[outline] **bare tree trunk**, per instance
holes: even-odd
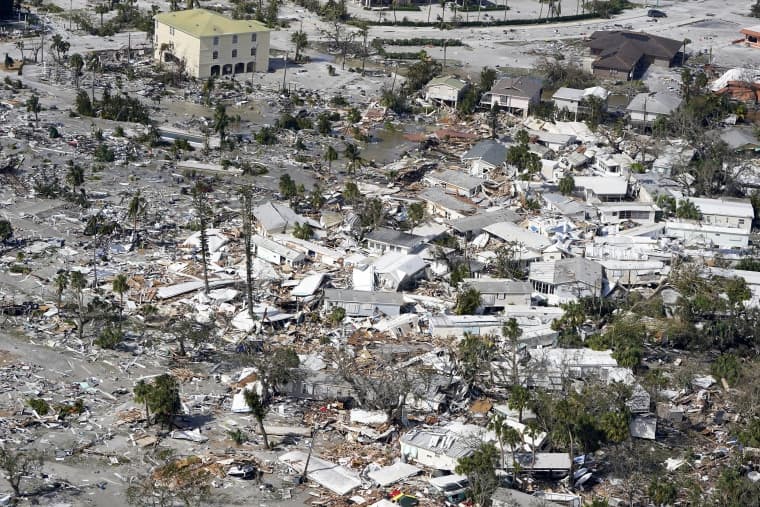
[[[264,427],[263,420],[264,419],[257,419],[260,433],[264,441],[264,444],[266,449],[270,449],[270,445],[268,440],[268,436]]]

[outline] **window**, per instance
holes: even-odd
[[[232,38],[232,43],[235,44],[238,42],[238,37],[237,35],[233,35]]]
[[[744,225],[745,223],[745,219],[738,219],[738,224],[740,225]]]
[[[232,51],[232,58],[236,58],[237,56],[237,51],[238,50],[234,49]]]
[[[251,34],[251,42],[256,42],[257,39],[255,38],[257,37],[255,33]]]
[[[212,59],[216,60],[217,58],[218,60],[218,51],[213,51],[212,55]]]
[[[256,48],[254,47],[253,46],[250,50],[250,54],[251,56],[255,56],[256,54]]]
[[[213,39],[213,44],[214,46],[218,46],[219,44],[219,37],[215,36]]]

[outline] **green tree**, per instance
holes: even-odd
[[[69,58],[69,65],[72,71],[72,77],[74,84],[77,89],[79,88],[80,80],[85,63],[84,59],[81,54],[77,53],[73,53]]]
[[[41,104],[39,98],[36,94],[32,94],[29,98],[25,103],[27,112],[28,112],[34,115],[35,121],[36,126],[39,127],[39,120],[38,116],[42,109]]]
[[[351,181],[347,181],[344,186],[343,192],[343,196],[345,200],[349,203],[353,204],[357,203],[361,199],[362,195],[358,188],[357,184]]]
[[[328,317],[331,323],[335,326],[339,325],[344,319],[346,315],[346,312],[344,308],[336,306],[337,307],[333,307]]]
[[[426,213],[425,204],[421,202],[414,202],[407,207],[407,219],[410,225],[410,230],[413,234],[415,227],[421,223],[424,219]]]
[[[629,423],[630,425],[630,416],[627,410],[625,411],[609,411],[601,415],[599,426],[604,433],[607,441],[617,443],[627,440],[630,434]]]
[[[711,373],[720,379],[720,378],[724,378],[730,386],[735,386],[740,377],[741,369],[739,362],[735,354],[727,353],[718,356],[711,366]]]
[[[364,161],[361,156],[361,150],[354,144],[350,143],[346,143],[344,153],[344,155],[348,162],[347,167],[349,174],[355,174],[357,167],[361,167]]]
[[[108,13],[110,10],[109,6],[101,3],[102,4],[97,4],[94,9],[95,13],[100,15],[100,23],[101,29],[103,26],[103,18],[104,14]]]
[[[460,459],[456,467],[455,472],[467,476],[469,481],[470,487],[469,495],[474,502],[478,505],[484,506],[489,505],[490,499],[499,484],[495,471],[498,466],[499,456],[498,451],[494,445],[490,443],[483,443],[471,455]]]
[[[339,155],[336,149],[332,145],[327,145],[323,154],[323,158],[328,164],[328,173],[331,172],[332,161],[333,162],[337,160]]]
[[[147,207],[147,201],[141,194],[140,188],[138,189],[130,199],[127,210],[127,217],[133,221],[133,241],[138,244],[138,220],[146,213]]]
[[[474,315],[482,303],[481,300],[481,294],[477,289],[470,287],[466,287],[458,293],[454,310],[457,315]]]
[[[269,403],[265,402],[254,390],[245,390],[244,393],[245,401],[257,423],[259,428],[259,431],[264,441],[264,445],[266,449],[270,448],[268,437],[264,424],[265,417],[268,412],[270,407]]]
[[[309,41],[307,35],[303,30],[299,29],[299,30],[291,34],[291,41],[295,46],[295,61],[298,62],[300,61],[301,51],[309,46]]]
[[[648,494],[653,503],[658,507],[662,507],[673,504],[676,500],[678,495],[678,491],[673,481],[661,478],[660,476],[653,478],[648,488]]]
[[[281,176],[279,182],[279,191],[283,198],[288,199],[292,199],[298,196],[298,192],[297,185],[290,176],[290,175],[286,173]]]
[[[13,236],[13,230],[12,225],[10,221],[6,219],[0,219],[0,242],[5,243],[10,240]]]
[[[225,105],[218,104],[214,111],[213,126],[214,130],[220,137],[220,150],[225,145],[227,130],[231,121],[231,120],[227,113]]]
[[[212,207],[210,199],[212,188],[209,182],[198,179],[192,190],[192,202],[198,222],[200,241],[200,249],[203,273],[204,287],[205,295],[210,292],[208,276],[208,261],[209,249],[207,233],[208,225],[212,216]]]
[[[124,295],[129,289],[127,281],[127,275],[120,273],[113,279],[112,284],[112,288],[115,293],[119,294],[120,303],[119,306],[119,329],[121,329],[124,304]]]
[[[575,181],[572,175],[568,174],[561,178],[558,184],[560,193],[563,195],[568,196],[574,192],[575,188]]]
[[[84,274],[78,271],[71,271],[69,279],[69,286],[73,292],[74,299],[77,306],[77,329],[80,341],[83,339],[85,320],[85,312],[86,310],[84,298],[84,290],[87,286],[87,282]]]
[[[464,337],[457,346],[455,354],[456,367],[463,381],[467,387],[467,393],[472,392],[479,380],[480,376],[491,371],[491,363],[496,356],[496,348],[491,338],[465,333]]]
[[[679,202],[675,213],[677,218],[683,219],[698,220],[700,219],[701,215],[699,208],[690,199],[684,199]]]
[[[305,223],[301,224],[297,222],[294,225],[293,231],[292,233],[294,237],[304,240],[308,240],[312,238],[314,233],[313,227],[309,223]]]
[[[509,425],[505,417],[497,413],[492,417],[487,426],[489,430],[493,431],[499,444],[501,466],[506,468],[506,461],[504,447],[508,446],[510,450],[510,454],[514,457],[515,448],[522,440],[520,433],[514,428]]]
[[[64,39],[60,34],[54,34],[51,40],[50,48],[54,54],[54,59],[57,64],[63,63],[64,60],[68,52],[70,47],[70,43]]]
[[[146,418],[151,411],[156,419],[163,426],[167,424],[170,428],[173,424],[174,416],[181,411],[181,402],[179,394],[179,385],[175,377],[169,374],[163,374],[154,378],[150,384],[143,383],[139,383],[135,386],[134,393],[136,403],[145,403],[146,409]]]
[[[317,130],[320,134],[325,135],[330,135],[332,132],[332,123],[330,117],[328,113],[323,113],[318,116]],[[327,158],[324,159],[327,160]]]
[[[518,411],[518,421],[522,424],[524,410],[528,407],[531,402],[531,398],[530,391],[524,386],[517,384],[513,384],[510,388],[510,392],[508,401],[508,405],[510,409]]]
[[[320,210],[325,204],[326,200],[323,194],[322,189],[317,183],[312,190],[309,201],[312,207],[316,210]]]
[[[68,287],[69,279],[68,272],[64,271],[60,271],[56,276],[53,281],[54,285],[56,289],[57,302],[57,306],[59,313],[62,312],[62,298],[63,294]]]

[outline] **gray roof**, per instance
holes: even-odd
[[[515,222],[521,218],[516,212],[508,209],[500,209],[500,210],[488,212],[488,211],[481,212],[474,215],[450,221],[449,224],[453,229],[461,233],[472,232],[480,232],[483,228],[495,223],[504,222]]]
[[[476,206],[461,199],[456,196],[448,194],[440,188],[432,187],[424,190],[418,193],[417,197],[424,200],[433,202],[447,209],[463,213],[468,213],[473,212],[476,208]]]
[[[397,292],[363,291],[343,289],[324,289],[324,300],[332,302],[355,303],[381,305],[392,305],[403,306],[405,302],[402,294]]]
[[[473,160],[482,160],[494,166],[498,166],[502,164],[506,161],[507,149],[503,144],[493,140],[483,140],[473,146],[464,154],[462,156],[462,161]]]
[[[745,149],[750,148],[754,149],[760,147],[760,143],[755,135],[748,129],[737,127],[732,128],[723,130],[720,134],[720,139],[724,141],[731,149]]]
[[[581,89],[577,89],[565,87],[561,87],[553,94],[552,99],[556,100],[560,100],[575,101],[579,102],[583,99],[585,91]]]
[[[404,232],[383,227],[379,227],[366,235],[366,239],[391,245],[407,247],[408,248],[412,248],[421,244],[423,240],[421,237]]]
[[[400,440],[404,444],[423,449],[455,458],[465,457],[471,454],[474,449],[474,445],[471,439],[464,438],[444,428],[421,428],[417,427],[402,435]]]
[[[560,505],[553,502],[547,502],[545,499],[533,496],[516,490],[504,488],[497,488],[494,492],[491,497],[494,507],[560,507]]]
[[[599,263],[580,257],[576,257],[545,262],[534,262],[530,264],[530,272],[529,279],[547,283],[554,285],[559,285],[578,282],[584,283],[589,286],[601,289],[602,273],[602,267]]]
[[[662,92],[644,93],[637,94],[629,104],[626,109],[632,112],[636,112],[668,115],[678,108],[682,101],[681,97]]]
[[[495,82],[491,89],[491,93],[501,95],[525,98],[531,98],[542,89],[543,83],[541,79],[526,76],[516,77],[517,78],[507,77],[502,78]]]
[[[487,226],[482,230],[508,243],[515,242],[533,250],[540,252],[552,244],[551,240],[541,235],[527,229],[519,226],[512,222],[500,222]]]
[[[528,294],[532,293],[532,288],[530,283],[525,281],[520,281],[508,279],[492,278],[468,278],[463,281],[468,286],[476,289],[482,294],[491,294],[495,293],[504,294]]]
[[[473,176],[461,171],[447,169],[442,171],[435,171],[428,174],[427,178],[440,181],[446,184],[468,190],[473,189],[482,184],[483,179]]]
[[[268,231],[292,229],[295,223],[308,223],[313,227],[321,229],[321,224],[311,219],[299,215],[289,207],[285,205],[267,201],[253,209],[253,215],[263,228]]]

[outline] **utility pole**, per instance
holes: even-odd
[[[301,482],[305,482],[311,457],[313,450],[314,444],[314,440],[316,436],[317,431],[317,427],[315,424],[312,429],[311,436],[311,440],[309,444],[308,443],[309,450],[303,472],[301,478]]]
[[[446,63],[447,43],[447,38],[443,43],[443,64],[442,73],[445,74],[446,68]]]
[[[70,16],[69,31],[73,30],[72,29],[73,15],[73,0],[70,0]]]

